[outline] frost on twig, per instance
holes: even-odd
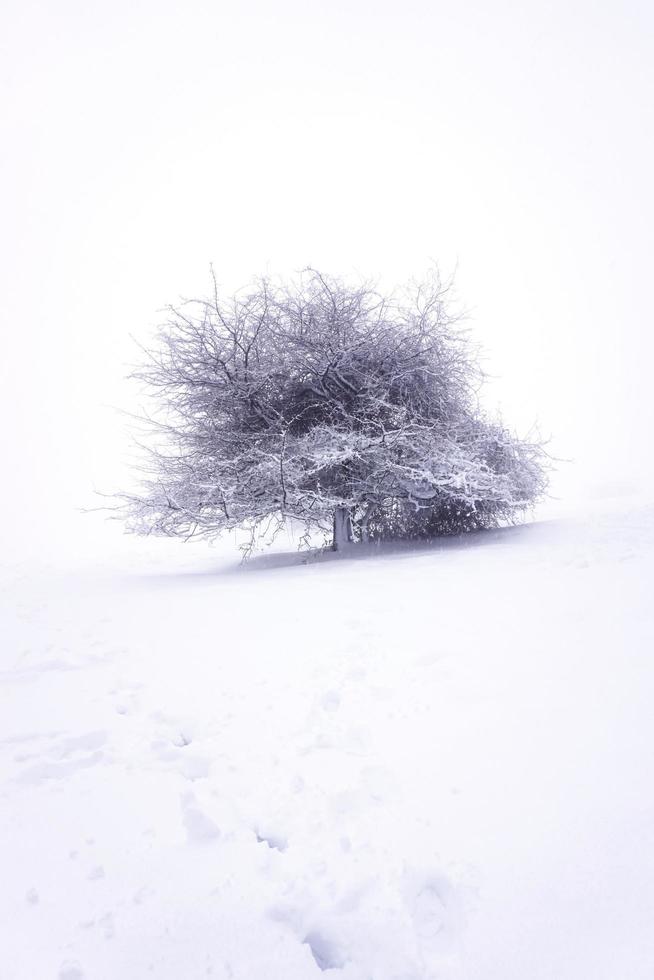
[[[247,527],[250,550],[264,531],[275,532],[289,517],[300,521],[306,529],[334,533],[334,546],[389,537],[430,536],[510,523],[542,495],[546,487],[545,453],[539,440],[521,440],[481,411],[477,396],[483,378],[472,345],[457,316],[448,311],[448,288],[435,273],[401,295],[383,296],[368,284],[351,286],[310,269],[288,286],[263,279],[231,298],[222,298],[215,280],[211,296],[174,306],[135,376],[153,398],[154,410],[142,417],[147,433],[141,493],[122,495],[129,528],[138,533],[210,538],[229,528]]]

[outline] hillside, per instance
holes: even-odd
[[[654,508],[623,504],[582,520],[539,523],[421,548],[362,553],[352,559],[305,562],[278,553],[240,568],[232,551],[130,541],[109,561],[23,563],[3,570],[0,700],[1,980],[228,980],[310,980],[324,975],[344,980],[650,980],[654,973],[654,657]]]

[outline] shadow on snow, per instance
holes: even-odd
[[[256,554],[244,561],[228,561],[224,565],[183,571],[178,569],[164,570],[160,572],[133,572],[129,578],[161,584],[186,582],[190,583],[200,578],[247,575],[303,566],[323,565],[331,562],[347,563],[372,560],[387,560],[404,559],[445,552],[455,552],[467,549],[525,541],[537,530],[558,522],[541,521],[493,529],[467,532],[425,540],[400,540],[364,544],[356,543],[336,552],[328,548],[273,552]]]

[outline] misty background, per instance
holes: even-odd
[[[5,538],[24,548],[88,533],[89,523],[75,509],[93,502],[93,489],[114,490],[125,484],[129,451],[125,420],[114,407],[135,408],[139,398],[124,377],[138,353],[129,335],[147,343],[166,303],[209,290],[209,263],[228,293],[259,273],[289,275],[310,263],[333,275],[372,277],[385,288],[419,275],[435,260],[446,276],[456,270],[456,293],[486,354],[485,368],[492,376],[485,401],[523,434],[537,421],[554,455],[572,460],[556,473],[552,491],[566,499],[644,489],[652,475],[650,386],[652,341],[654,11],[648,3],[540,2],[271,3],[37,2],[10,0],[3,5],[0,60],[2,128],[2,388]]]

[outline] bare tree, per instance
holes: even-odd
[[[522,441],[482,414],[477,397],[482,378],[473,347],[447,304],[449,284],[443,284],[436,273],[399,295],[383,296],[367,283],[353,287],[308,268],[295,282],[283,286],[263,278],[230,299],[221,298],[215,279],[212,297],[170,307],[168,320],[159,330],[158,342],[135,375],[155,399],[155,413],[144,417],[150,431],[142,493],[124,496],[131,531],[166,535],[215,536],[225,528],[250,527],[253,542],[264,528],[278,527],[290,516],[312,529],[330,532],[335,550],[355,541],[453,533],[514,520],[546,490],[543,448],[537,441]]]

